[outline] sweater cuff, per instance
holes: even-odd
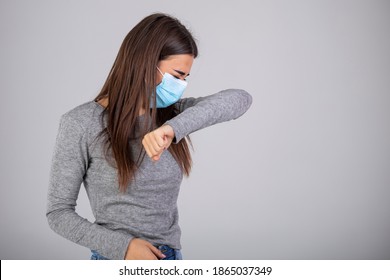
[[[181,122],[178,118],[174,118],[165,122],[164,125],[166,124],[171,126],[174,132],[175,136],[172,142],[172,143],[176,144],[180,142],[180,140],[184,138],[188,133],[188,129],[185,125],[185,124]]]
[[[107,258],[111,260],[124,260],[125,258],[129,243],[134,237],[130,235],[118,232],[112,232],[112,233],[109,240],[106,240],[105,245],[101,250],[96,250],[98,253]]]

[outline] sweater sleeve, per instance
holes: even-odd
[[[206,127],[219,123],[236,119],[244,114],[248,110],[252,103],[252,96],[246,91],[238,89],[227,89],[211,95],[197,98],[192,97],[180,99],[175,105],[179,112],[179,114],[173,118],[165,122],[173,128],[175,135],[172,143],[176,144],[183,138],[191,133]]]
[[[50,228],[55,232],[71,241],[83,246],[97,251],[102,255],[110,259],[124,259],[128,245],[133,236],[110,230],[91,222],[76,213],[75,208],[81,184],[84,176],[88,167],[88,147],[86,130],[78,123],[65,113],[61,118],[52,159],[51,166],[47,202],[47,209],[46,214]]]

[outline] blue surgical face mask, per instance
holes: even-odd
[[[187,82],[183,80],[175,78],[175,77],[168,73],[163,74],[159,68],[157,68],[163,77],[161,83],[157,85],[156,90],[156,108],[164,108],[169,106],[177,102],[182,96],[187,85]],[[151,107],[154,105],[151,101]]]

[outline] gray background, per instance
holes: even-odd
[[[89,249],[74,244],[51,231],[45,218],[46,196],[51,159],[60,116],[67,111],[95,97],[103,85],[124,37],[133,26],[150,13],[159,11],[175,15],[192,31],[199,42],[200,56],[194,63],[186,96],[204,96],[229,87],[246,89],[254,97],[251,109],[239,119],[204,129],[191,135],[195,146],[193,171],[191,177],[183,181],[179,202],[182,231],[183,254],[186,259],[390,259],[390,34],[390,1],[243,1],[29,1],[1,0],[0,5],[1,171],[0,206],[0,259],[89,259]],[[86,194],[82,189],[77,208],[79,214],[93,221]]]

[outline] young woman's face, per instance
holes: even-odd
[[[189,76],[190,72],[193,62],[194,58],[192,55],[186,54],[182,54],[178,55],[172,55],[167,58],[163,60],[159,61],[158,65],[157,65],[163,74],[168,73],[175,77],[179,79],[184,80]],[[159,84],[162,80],[162,76],[160,72],[156,68],[157,74],[157,84]]]

